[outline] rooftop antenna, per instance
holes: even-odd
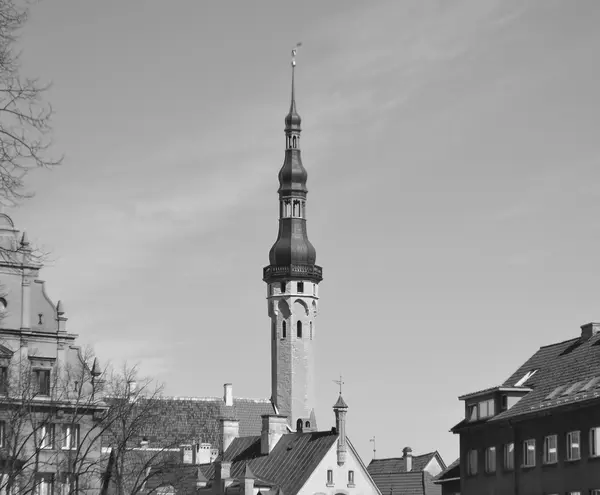
[[[376,457],[376,440],[374,435],[370,440],[373,444],[373,459],[377,458]]]

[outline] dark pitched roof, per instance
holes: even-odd
[[[421,471],[417,472],[409,472],[388,473],[371,475],[382,495],[441,495],[441,487],[433,484],[433,478],[429,473]]]
[[[577,338],[542,347],[503,382],[502,387],[514,387],[529,371],[538,370],[531,377],[518,385],[532,389],[511,408],[489,419],[489,422],[500,421],[537,412],[543,410],[565,406],[574,403],[580,403],[600,400],[600,380],[596,383],[592,382],[591,386],[586,390],[581,389],[595,377],[600,377],[600,334],[596,334],[587,339]],[[549,395],[560,386],[565,389],[578,384],[571,392],[565,395],[557,394],[553,397]],[[467,423],[464,419],[455,429]]]
[[[261,441],[260,436],[250,437],[242,437],[234,439],[224,455],[222,460],[231,462],[231,478],[239,479],[243,477],[246,467],[250,467],[252,471],[258,478],[272,482],[280,488],[287,495],[295,495],[303,486],[325,456],[336,442],[339,435],[330,431],[325,432],[293,433],[283,435],[271,452],[267,455],[261,455]],[[215,463],[208,465],[203,465],[204,472],[208,479],[213,479],[214,475]]]
[[[264,399],[233,398],[233,406],[226,406],[224,400],[218,397],[204,398],[193,398],[181,397],[152,399],[152,420],[144,421],[137,437],[132,439],[131,446],[137,445],[144,437],[149,441],[148,447],[168,447],[177,446],[182,443],[203,442],[211,443],[214,448],[220,448],[219,418],[225,417],[239,420],[239,436],[246,436],[259,435],[262,427],[261,415],[275,413],[271,401]],[[103,439],[103,445],[111,445],[110,432]],[[140,400],[141,407],[145,407],[142,399]]]
[[[452,463],[444,470],[435,477],[434,479],[436,483],[441,483],[460,478],[460,457]]]
[[[405,459],[401,457],[396,458],[373,459],[368,466],[368,471],[371,476],[381,474],[393,474],[406,472]],[[436,451],[416,456],[413,456],[411,472],[418,472],[423,471],[427,464],[437,455]],[[443,461],[439,458],[442,468],[445,468]]]

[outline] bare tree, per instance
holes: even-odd
[[[29,13],[29,0],[0,0],[0,203],[14,203],[31,195],[24,191],[24,177],[30,169],[40,167],[51,167],[59,164],[63,158],[52,158],[49,152],[50,144],[52,107],[43,100],[43,94],[49,87],[40,83],[38,79],[26,78],[20,74],[19,54],[15,50],[17,35],[26,23]]]

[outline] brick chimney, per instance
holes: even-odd
[[[600,333],[600,323],[596,323],[592,322],[581,326],[581,339],[585,341],[586,340],[587,340],[598,333]]]
[[[403,458],[405,462],[405,468],[407,472],[412,471],[412,451],[411,447],[405,447],[403,450]]]
[[[287,416],[283,415],[262,415],[261,448],[261,454],[269,454],[283,435],[287,432]]]
[[[230,383],[225,383],[224,386],[224,401],[226,406],[233,406],[233,399],[232,384]]]
[[[227,418],[220,418],[220,422],[221,430],[220,428],[221,438],[221,451],[225,452],[231,443],[235,438],[239,437],[239,422],[237,419]]]

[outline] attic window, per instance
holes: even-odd
[[[562,385],[557,387],[554,390],[544,398],[544,400],[551,400],[560,394],[567,386],[568,385]]]
[[[561,396],[566,396],[576,392],[585,384],[585,381],[581,381],[573,384],[567,387],[561,394]]]
[[[600,377],[595,377],[591,379],[582,387],[581,392],[596,388],[600,386]]]
[[[535,370],[528,371],[521,379],[516,382],[514,386],[516,387],[520,387],[524,385],[538,370],[539,369],[533,369]]]

